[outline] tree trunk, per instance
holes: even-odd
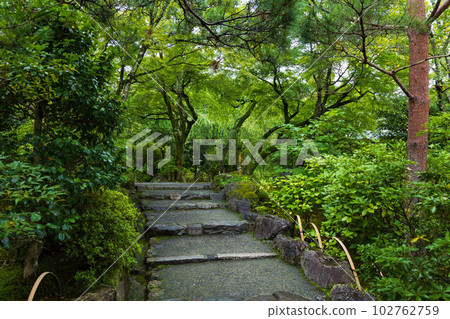
[[[423,132],[426,128],[428,122],[430,101],[429,96],[429,62],[426,61],[411,67],[409,73],[409,90],[413,96],[409,101],[408,130],[407,151],[408,159],[416,163],[409,167],[412,171],[411,180],[417,180],[417,173],[426,170],[427,162],[428,134]],[[420,30],[416,27],[412,26],[409,31],[408,35],[409,39],[409,63],[411,65],[424,60],[428,58],[429,50],[429,37],[428,30]],[[408,6],[410,15],[414,23],[421,21],[425,21],[426,17],[425,3],[424,0],[408,0]]]
[[[24,278],[27,278],[32,275],[37,271],[39,257],[42,251],[43,246],[43,242],[41,241],[35,241],[31,242],[27,249],[25,258],[24,263]]]
[[[184,147],[184,143],[182,142],[176,141],[176,151],[175,160],[177,168],[176,176],[176,180],[177,182],[181,182],[182,176],[183,163]]]
[[[123,88],[122,101],[126,101],[130,92],[130,89],[131,85],[135,79],[136,74],[142,62],[149,47],[149,45],[144,43],[143,45],[142,43],[140,50],[133,66],[127,77],[123,86]]]

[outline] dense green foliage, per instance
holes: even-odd
[[[354,252],[353,257],[359,265],[360,274],[368,288],[383,299],[394,300],[430,300],[449,299],[448,279],[450,272],[448,255],[444,253],[449,245],[450,215],[449,185],[448,170],[437,171],[433,164],[439,162],[439,167],[448,167],[448,153],[433,153],[434,161],[421,181],[411,184],[405,178],[407,163],[404,153],[404,143],[398,142],[394,144],[375,143],[357,150],[350,155],[333,156],[325,155],[320,159],[311,159],[303,173],[273,180],[266,180],[263,184],[271,197],[260,210],[271,208],[282,217],[300,215],[305,224],[311,221],[320,226],[322,237],[327,239],[326,250],[336,256],[345,257],[331,237],[338,236]]]
[[[75,210],[67,205],[67,194],[62,186],[54,180],[50,169],[40,166],[35,166],[22,162],[17,161],[9,163],[4,163],[5,158],[0,158],[0,197],[2,200],[2,213],[0,221],[0,228],[2,231],[2,244],[7,249],[11,248],[11,242],[16,240],[27,241],[35,239],[42,239],[48,234],[55,235],[59,240],[70,239],[68,232],[75,221]]]
[[[122,272],[128,272],[135,263],[134,254],[139,252],[139,244],[135,243],[139,236],[137,228],[139,214],[133,203],[129,199],[127,195],[117,191],[100,190],[87,196],[83,211],[74,229],[76,236],[68,245],[66,249],[69,256],[78,262],[79,270],[75,277],[78,282],[89,285],[105,271],[109,266],[114,265],[114,269],[105,276],[100,279],[104,282],[107,282]]]
[[[122,163],[113,139],[122,128],[121,105],[110,90],[114,69],[112,52],[99,50],[95,24],[81,18],[82,14],[64,6],[57,6],[52,2],[30,1],[24,8],[19,0],[1,4],[1,44],[0,48],[2,77],[0,84],[0,142],[2,146],[0,158],[0,235],[2,246],[13,251],[20,262],[25,258],[28,245],[37,240],[44,242],[44,250],[59,249],[67,242],[72,245],[79,236],[83,212],[87,210],[86,203],[92,191],[103,187],[116,188],[121,181]],[[125,263],[118,268],[126,270],[130,263],[128,258]],[[125,225],[135,226],[135,220],[131,218]],[[113,257],[105,254],[105,262],[112,262]],[[95,253],[86,249],[84,253],[96,257]],[[80,261],[88,256],[79,254]],[[119,236],[125,245],[130,243]],[[114,198],[116,203],[120,206],[120,199]],[[111,209],[110,214],[117,212]],[[99,232],[99,236],[107,235]],[[119,235],[113,232],[111,236]]]
[[[247,1],[93,0],[87,1],[8,0],[0,3],[0,244],[15,261],[0,273],[1,279],[11,276],[0,288],[0,299],[11,292],[11,298],[23,298],[23,291],[11,291],[6,284],[19,285],[17,263],[22,263],[29,245],[36,241],[43,242],[42,261],[51,255],[66,255],[73,268],[65,276],[76,279],[77,291],[89,285],[119,258],[103,282],[114,282],[119,274],[128,272],[139,247],[134,244],[122,259],[118,257],[136,240],[137,212],[125,194],[116,191],[121,186],[130,187],[136,181],[215,181],[218,188],[240,180],[234,195],[251,198],[252,207],[262,213],[289,214],[319,224],[324,237],[339,236],[352,251],[365,286],[382,299],[431,300],[449,299],[450,165],[450,33],[449,9],[430,25],[430,54],[438,57],[430,57],[430,120],[426,128],[429,134],[428,168],[411,184],[406,147],[409,118],[407,86],[409,67],[408,30],[425,30],[423,23],[408,15],[407,1],[369,0],[251,0]],[[162,167],[154,167],[154,175],[147,174],[147,165],[124,168],[127,140],[146,129],[172,138],[154,151],[155,164],[171,151],[171,160]],[[194,139],[223,139],[223,157],[215,161],[205,160],[204,153],[214,154],[214,146],[202,146],[200,165],[193,165]],[[244,143],[254,144],[263,139],[259,152],[266,165],[243,163],[250,154]],[[280,162],[283,149],[269,139],[291,139],[297,143],[287,149],[287,163]],[[345,258],[335,242],[326,241],[326,249],[335,256]],[[298,162],[306,144],[313,147],[308,154],[321,157]],[[154,139],[142,149],[143,154],[156,143]],[[234,155],[229,140],[233,140],[237,149]],[[134,144],[134,152],[147,135]]]
[[[21,265],[12,265],[4,266],[0,268],[0,299],[3,301],[10,301],[25,300],[25,299],[29,293],[31,286],[24,283],[22,279],[23,275],[23,270]]]

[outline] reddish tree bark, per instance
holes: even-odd
[[[412,174],[412,180],[417,180],[417,173],[426,170],[427,164],[428,134],[423,132],[426,128],[426,124],[428,123],[430,98],[429,97],[429,62],[423,60],[427,59],[429,54],[429,32],[427,28],[420,29],[417,22],[426,20],[425,0],[408,0],[408,5],[409,13],[413,20],[413,24],[408,33],[409,41],[409,61],[412,66],[409,71],[409,90],[412,96],[409,100],[409,111],[408,130],[407,151],[408,159],[418,164],[411,165]],[[416,65],[415,64],[421,61],[425,61]]]

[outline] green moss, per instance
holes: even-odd
[[[165,268],[171,266],[169,265],[159,265],[154,268],[159,269]]]
[[[27,300],[29,294],[31,290],[32,284],[30,280],[23,279],[23,267],[19,264],[10,264],[12,265],[4,266],[0,267],[0,301],[14,301]]]
[[[251,201],[251,203],[257,203],[259,198],[259,196],[257,193],[258,188],[256,184],[249,182],[239,182],[235,184],[235,189],[230,192],[231,196],[235,196],[239,199],[247,199]]]

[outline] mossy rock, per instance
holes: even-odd
[[[234,197],[239,200],[243,199],[247,199],[248,200],[252,203],[257,203],[259,198],[258,194],[257,193],[258,187],[256,184],[249,182],[238,182],[233,184],[233,186],[231,186],[230,191],[229,198]]]

